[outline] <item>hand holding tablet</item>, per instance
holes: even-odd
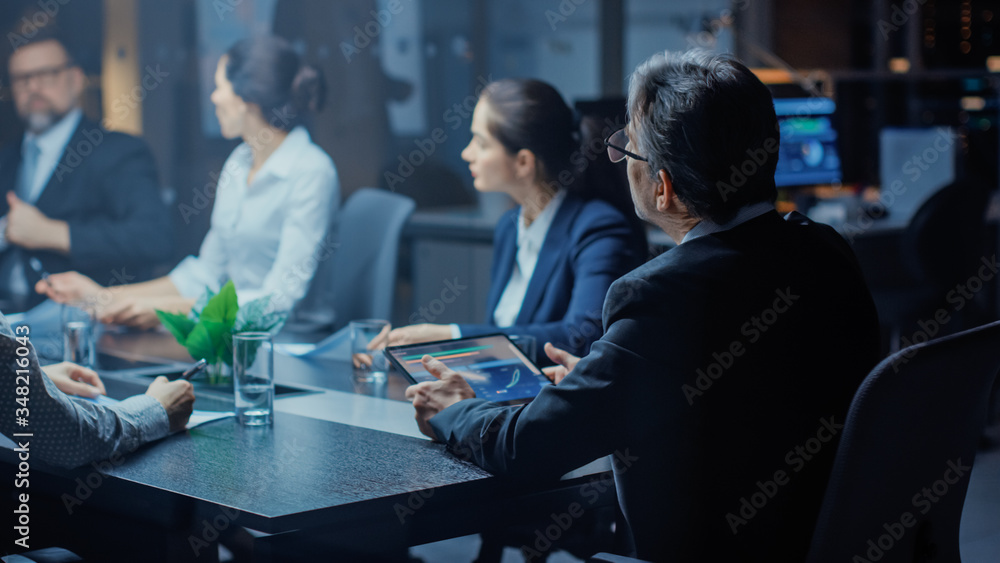
[[[385,352],[390,361],[412,382],[436,381],[437,377],[425,368],[422,359],[427,354],[450,369],[460,373],[479,398],[506,404],[514,404],[527,402],[534,398],[543,386],[551,382],[504,334],[491,335],[409,345],[386,347]]]

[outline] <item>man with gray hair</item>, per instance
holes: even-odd
[[[546,352],[559,366],[547,370],[554,382],[526,406],[501,406],[477,399],[463,377],[428,356],[423,364],[441,380],[408,388],[421,430],[495,474],[517,480],[553,479],[594,459],[612,454],[618,498],[638,557],[649,560],[801,560],[805,557],[848,406],[855,390],[878,358],[879,333],[874,305],[851,250],[835,231],[795,213],[782,218],[775,210],[776,191],[773,176],[778,157],[779,131],[770,92],[747,68],[729,56],[697,52],[656,54],[633,72],[628,99],[629,125],[606,140],[612,161],[625,160],[637,215],[663,229],[678,245],[618,280],[609,290],[603,312],[605,334],[581,360],[546,344]]]

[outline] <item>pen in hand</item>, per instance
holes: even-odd
[[[207,367],[207,360],[203,358],[197,362],[191,367],[187,370],[181,375],[181,379],[189,380],[195,375],[199,373]]]
[[[36,257],[31,257],[29,260],[29,265],[32,269],[35,272],[39,275],[41,279],[48,283],[48,279],[50,275],[43,267],[40,260]]]

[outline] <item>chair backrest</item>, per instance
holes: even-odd
[[[990,194],[987,187],[969,177],[946,186],[926,200],[916,212],[904,232],[900,252],[901,260],[913,279],[923,285],[930,285],[943,294],[957,283],[968,278],[979,264],[985,239],[985,213]]]
[[[366,318],[391,319],[400,241],[403,227],[415,208],[415,202],[408,197],[375,188],[361,188],[351,195],[342,209],[339,230],[339,246],[333,255],[333,271],[330,297],[336,316],[334,328],[339,329],[353,319]]]
[[[959,561],[959,527],[971,468],[985,420],[989,393],[1000,365],[1000,321],[988,325],[904,349],[883,360],[864,380],[851,404],[812,541],[808,562],[854,561]]]

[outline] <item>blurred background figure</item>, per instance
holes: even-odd
[[[211,227],[202,244],[199,255],[186,257],[169,275],[147,282],[119,287],[110,302],[100,301],[97,316],[103,322],[146,328],[158,325],[155,309],[187,313],[207,288],[217,292],[226,281],[233,280],[241,303],[268,295],[272,309],[287,311],[306,293],[317,264],[315,257],[340,203],[337,173],[329,156],[313,143],[301,120],[305,114],[322,109],[326,85],[318,69],[304,64],[284,39],[271,36],[257,36],[236,42],[218,62],[211,99],[224,137],[244,139],[224,164],[215,197]],[[35,289],[62,303],[99,301],[101,286],[78,272],[53,275]]]
[[[43,271],[60,272],[76,269],[102,285],[149,278],[155,266],[168,260],[173,250],[172,222],[161,197],[154,161],[146,143],[132,136],[107,130],[84,116],[80,105],[85,83],[85,75],[54,30],[44,28],[18,46],[9,60],[10,88],[18,117],[24,125],[25,134],[0,152],[0,266],[0,301],[7,312],[23,311],[39,303],[43,297],[31,290]]]

